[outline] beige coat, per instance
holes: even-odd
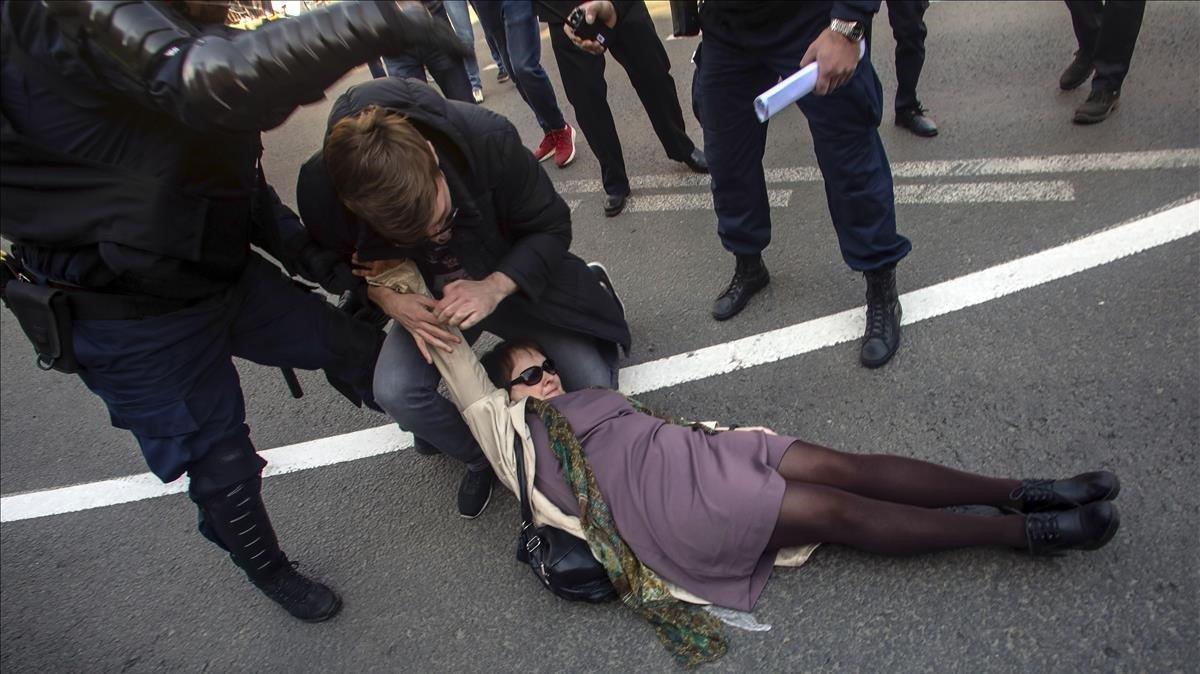
[[[531,435],[525,420],[525,399],[510,403],[507,392],[494,386],[474,353],[464,340],[459,342],[451,353],[430,347],[430,352],[454,402],[501,482],[515,494],[517,490],[516,467],[513,441],[514,433],[519,433],[523,440],[530,501],[536,524],[554,526],[580,538],[584,537],[578,518],[565,514],[539,491],[533,487],[536,470],[536,455]],[[392,269],[369,279],[370,283],[391,288],[400,292],[429,294],[422,277],[412,262],[406,261]],[[775,561],[775,566],[799,566],[805,562],[817,546],[813,544],[780,550]],[[673,595],[682,600],[700,604],[710,603],[674,585],[669,585]]]

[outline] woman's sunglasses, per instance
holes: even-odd
[[[528,386],[533,386],[539,383],[542,379],[544,373],[557,374],[557,370],[552,360],[546,359],[542,365],[538,366],[532,366],[524,370],[514,379],[508,385],[509,390],[515,385],[522,384]]]

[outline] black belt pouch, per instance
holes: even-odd
[[[44,370],[52,369],[69,374],[76,373],[81,369],[75,355],[73,344],[72,320],[69,301],[64,291],[46,286],[37,285],[14,279],[5,284],[4,293],[8,306],[16,316],[25,334],[35,346],[38,366]]]

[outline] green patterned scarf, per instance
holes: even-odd
[[[611,512],[597,485],[592,469],[584,457],[583,448],[563,415],[546,401],[529,398],[526,405],[541,418],[547,429],[553,451],[561,463],[563,473],[578,500],[581,526],[591,551],[604,567],[622,602],[653,625],[660,640],[680,664],[689,668],[719,659],[728,649],[720,621],[697,606],[675,599],[670,593],[665,582],[652,570],[642,564],[618,534]],[[641,411],[646,411],[643,405],[633,403]]]

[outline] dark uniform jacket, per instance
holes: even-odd
[[[597,282],[584,261],[570,252],[571,224],[569,209],[508,120],[480,106],[445,100],[422,82],[399,78],[382,78],[352,87],[333,104],[328,126],[373,104],[400,112],[434,145],[446,176],[453,204],[459,209],[449,246],[471,278],[480,279],[497,270],[512,279],[520,291],[505,300],[525,315],[555,326],[616,343],[628,350],[632,337],[618,306]],[[363,261],[406,258],[419,259],[416,251],[391,244],[355,218],[338,200],[319,151],[301,169],[296,194],[302,217],[315,241],[348,257],[356,250]]]

